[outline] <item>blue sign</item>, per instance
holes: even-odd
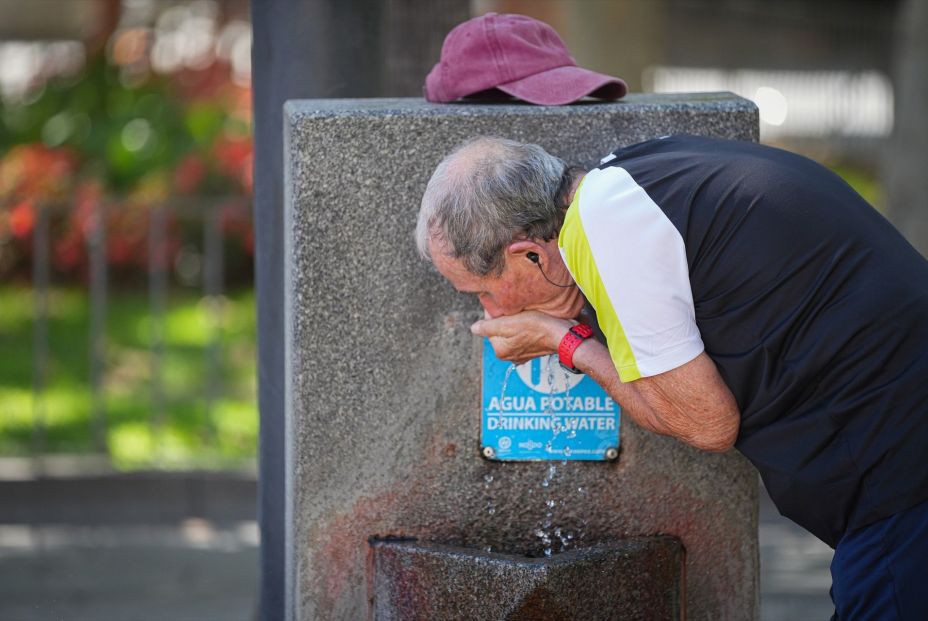
[[[586,375],[569,373],[560,366],[556,355],[540,357],[517,366],[497,358],[489,341],[484,339],[483,360],[481,448],[485,457],[498,460],[601,460],[614,459],[618,456],[620,408],[602,388]]]

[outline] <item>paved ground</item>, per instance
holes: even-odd
[[[37,528],[0,526],[0,619],[7,621],[250,621],[255,618],[258,533],[256,523],[246,523],[237,527],[217,529],[204,522],[190,521],[180,526],[58,527]]]
[[[830,564],[834,551],[825,544],[788,520],[780,516],[762,488],[759,537],[761,552],[761,621],[827,621],[835,611],[828,592],[831,585]]]
[[[48,499],[41,513],[45,526],[29,525],[25,519],[30,513],[20,505],[14,512],[9,499],[39,498],[43,493],[16,487],[11,494],[8,481],[0,483],[0,621],[252,621],[255,617],[258,569],[258,529],[254,519],[254,481],[208,477],[209,499],[190,491],[203,491],[204,477],[183,475],[153,482],[141,477],[132,478],[133,494],[123,480],[114,484],[123,502],[157,507],[158,523],[145,524],[144,512],[117,507],[107,509],[100,493],[89,494],[80,511],[71,504],[82,495],[73,485],[67,498]],[[778,515],[766,496],[761,503],[761,551],[762,621],[826,621],[834,610],[829,598],[831,549]],[[200,517],[176,519],[178,515],[191,512],[201,516],[234,516],[234,522]]]
[[[37,478],[14,460],[0,460],[0,621],[253,621],[256,617],[259,531],[256,521],[256,482],[254,473],[147,473],[119,475],[100,471],[67,478],[65,469],[53,478]]]

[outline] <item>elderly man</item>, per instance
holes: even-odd
[[[419,250],[457,290],[477,295],[487,315],[471,331],[490,338],[498,357],[516,362],[557,352],[564,366],[590,375],[644,428],[713,452],[737,448],[755,464],[780,511],[836,549],[832,570],[836,618],[928,619],[928,591],[920,583],[928,565],[928,263],[886,221],[837,176],[801,156],[751,143],[682,136],[649,141],[615,151],[585,175],[537,146],[495,138],[477,138],[462,145],[440,163],[425,190],[416,232]],[[583,324],[587,304],[595,309],[594,327]]]

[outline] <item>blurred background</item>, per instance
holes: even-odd
[[[254,285],[252,93],[252,21],[265,3],[235,0],[0,0],[0,619],[253,619],[258,607],[256,304]],[[634,92],[731,91],[757,102],[763,141],[804,153],[836,170],[878,209],[888,215],[923,253],[928,252],[928,206],[925,189],[928,52],[922,35],[928,27],[924,0],[293,0],[317,51],[305,80],[324,96],[418,96],[447,31],[462,20],[488,11],[526,13],[554,25],[581,66],[623,77]],[[778,517],[766,499],[762,504],[762,618],[795,620],[828,617],[831,550]]]

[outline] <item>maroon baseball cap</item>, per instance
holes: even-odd
[[[432,102],[448,102],[494,89],[534,104],[545,105],[564,105],[588,96],[604,99],[619,99],[627,93],[627,85],[623,80],[578,67],[575,61],[554,29],[546,23],[524,15],[487,13],[458,25],[447,35],[443,44],[440,61],[427,76],[424,88],[425,99]]]

